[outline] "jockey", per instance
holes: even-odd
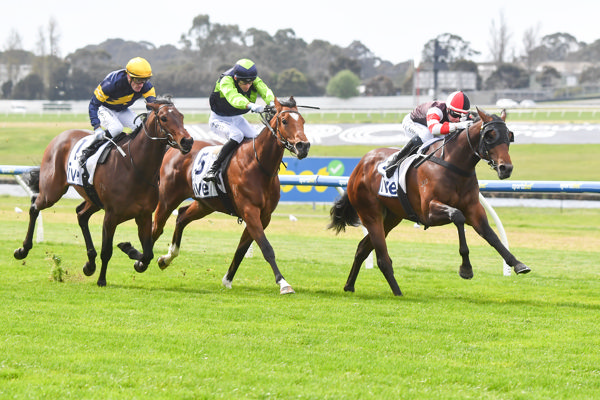
[[[108,74],[95,90],[89,104],[89,115],[91,124],[94,130],[94,142],[102,140],[105,136],[111,138],[122,132],[124,127],[134,130],[141,124],[140,120],[136,120],[136,114],[128,108],[142,97],[148,102],[154,102],[156,98],[155,89],[150,81],[152,74],[151,66],[145,58],[135,57],[130,60],[124,69],[117,70]],[[90,154],[86,154],[79,162],[83,165]]]
[[[468,128],[472,123],[471,117],[469,113],[470,105],[470,101],[466,94],[461,91],[455,91],[448,96],[446,102],[435,101],[422,104],[416,107],[411,113],[407,114],[403,120],[402,125],[406,134],[411,136],[409,142],[391,159],[386,168],[386,177],[391,177],[400,161],[415,151],[425,142],[431,139],[436,135],[445,135],[463,129]]]
[[[256,113],[264,112],[264,106],[255,103],[259,94],[268,105],[274,105],[274,95],[270,88],[258,77],[255,63],[248,59],[239,59],[233,67],[221,74],[212,93],[209,98],[211,113],[209,119],[209,125],[213,132],[228,140],[223,146],[211,168],[204,177],[204,181],[217,181],[216,173],[226,157],[241,143],[244,138],[254,138],[259,134],[242,115],[250,111]]]

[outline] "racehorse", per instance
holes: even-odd
[[[526,274],[531,270],[516,258],[501,242],[490,226],[484,209],[479,200],[479,188],[475,168],[480,159],[486,160],[501,180],[510,177],[513,167],[509,153],[509,145],[515,137],[505,124],[506,114],[503,109],[500,117],[489,114],[478,108],[479,119],[467,129],[446,136],[444,140],[433,143],[420,161],[415,163],[408,169],[406,177],[406,193],[409,203],[404,206],[400,197],[386,197],[379,194],[382,176],[378,171],[378,165],[396,150],[388,148],[381,148],[370,151],[360,161],[350,176],[345,194],[336,201],[330,212],[332,221],[328,227],[339,233],[348,225],[357,226],[362,222],[368,233],[358,244],[353,264],[344,290],[354,292],[355,284],[361,265],[374,248],[377,264],[395,295],[399,296],[403,294],[396,281],[386,242],[387,235],[402,219],[409,218],[427,228],[452,223],[457,227],[459,239],[459,252],[462,257],[459,274],[463,279],[471,279],[473,275],[464,228],[465,223],[472,226],[478,234],[486,240],[518,274]]]
[[[179,253],[183,231],[190,222],[204,217],[216,211],[236,215],[246,223],[233,259],[222,283],[229,288],[238,268],[253,240],[257,243],[265,259],[271,266],[281,294],[294,293],[292,288],[283,277],[277,265],[274,251],[265,234],[265,230],[280,199],[280,184],[278,176],[279,167],[286,149],[300,160],[308,155],[310,145],[304,133],[304,119],[298,111],[294,97],[286,101],[275,99],[275,108],[267,107],[262,117],[265,127],[255,139],[247,139],[242,142],[233,155],[227,169],[223,174],[223,181],[232,207],[230,208],[217,197],[201,199],[194,195],[192,184],[192,167],[197,154],[202,148],[212,145],[206,142],[195,142],[191,152],[185,155],[169,150],[166,155],[160,173],[159,201],[155,213],[153,225],[153,239],[157,240],[163,232],[164,225],[171,214],[185,199],[194,198],[192,204],[179,208],[174,232],[168,254],[159,257],[158,262],[161,269],[165,269]]]
[[[83,186],[67,183],[67,171],[70,152],[79,140],[89,135],[89,131],[79,130],[67,130],[55,137],[46,148],[39,169],[39,179],[32,179],[29,184],[37,195],[32,196],[30,209],[28,230],[22,247],[15,250],[14,255],[15,259],[24,259],[32,247],[32,238],[37,217],[41,211],[54,205],[66,192],[70,185],[85,199],[76,209],[78,221],[85,241],[88,259],[83,269],[85,276],[92,276],[96,269],[95,259],[97,255],[90,233],[88,223],[91,216],[103,207],[105,211],[102,234],[101,271],[97,282],[98,286],[106,286],[106,276],[107,266],[113,251],[113,237],[117,225],[131,219],[135,219],[138,229],[138,236],[143,248],[143,253],[138,252],[127,243],[118,244],[120,248],[136,261],[133,266],[137,272],[144,272],[153,258],[152,215],[158,201],[158,183],[159,171],[167,146],[175,148],[182,153],[189,152],[194,141],[184,127],[183,116],[170,100],[160,99],[153,103],[148,103],[149,111],[139,129],[126,138],[122,149],[124,157],[112,149],[105,163],[97,166],[92,183],[98,198],[93,200]]]

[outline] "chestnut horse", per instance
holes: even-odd
[[[167,151],[160,174],[159,202],[155,214],[153,225],[153,239],[157,240],[162,233],[165,223],[175,208],[188,198],[195,198],[192,203],[179,209],[174,232],[168,254],[159,257],[158,262],[161,269],[165,269],[179,253],[183,231],[190,222],[204,217],[216,211],[236,215],[246,224],[228,271],[222,280],[223,284],[229,288],[238,268],[253,240],[257,243],[265,259],[271,266],[281,294],[294,293],[292,288],[283,277],[277,265],[274,251],[264,232],[280,199],[280,186],[278,171],[286,148],[300,160],[308,155],[310,145],[304,133],[304,119],[298,111],[295,101],[292,97],[286,101],[275,99],[275,108],[267,107],[262,117],[265,127],[255,139],[243,141],[234,152],[228,167],[222,177],[232,208],[227,207],[218,197],[203,199],[195,197],[192,184],[192,169],[196,156],[201,149],[212,144],[205,142],[196,142],[188,155],[182,155],[173,151]]]
[[[78,221],[86,244],[88,260],[83,269],[85,275],[90,276],[95,272],[96,266],[95,259],[97,255],[90,233],[88,223],[91,216],[102,208],[106,211],[103,222],[101,255],[102,265],[100,275],[97,282],[98,286],[106,286],[106,276],[107,266],[113,251],[113,237],[117,225],[134,218],[138,227],[138,236],[143,248],[143,253],[136,252],[128,243],[123,243],[118,246],[136,261],[133,266],[137,272],[144,272],[153,258],[152,221],[152,213],[155,209],[158,201],[158,183],[159,171],[167,146],[175,148],[182,153],[189,152],[194,141],[184,127],[183,116],[169,100],[158,100],[147,105],[150,110],[137,133],[129,135],[123,145],[124,157],[112,149],[105,163],[97,166],[94,176],[93,185],[98,198],[94,202],[81,185],[72,185],[84,200],[76,209]],[[16,259],[24,259],[32,247],[32,238],[37,217],[42,210],[51,207],[64,195],[70,185],[67,181],[67,169],[70,152],[79,140],[89,135],[87,130],[67,130],[55,137],[45,150],[39,170],[39,179],[28,182],[37,195],[32,196],[32,204],[29,211],[29,224],[27,234],[22,247],[15,250],[14,255]]]
[[[480,119],[468,128],[446,136],[444,140],[433,143],[424,158],[409,168],[406,177],[406,192],[410,206],[404,207],[399,197],[384,197],[378,193],[382,177],[377,166],[397,150],[386,148],[372,150],[363,157],[349,177],[346,193],[336,201],[331,210],[331,222],[329,226],[338,233],[348,225],[357,226],[362,222],[368,233],[358,244],[353,264],[344,289],[354,293],[356,280],[362,264],[369,254],[375,249],[377,264],[395,295],[403,295],[396,281],[386,242],[387,235],[402,219],[409,218],[427,228],[453,223],[457,226],[459,241],[459,252],[462,257],[459,274],[463,279],[471,279],[473,275],[464,228],[465,223],[472,226],[478,234],[486,240],[518,274],[528,273],[530,269],[518,260],[501,242],[490,226],[484,209],[479,200],[479,188],[475,168],[480,159],[486,159],[501,180],[510,177],[513,167],[509,153],[509,145],[515,138],[505,124],[506,112],[502,111],[501,118],[476,108]]]

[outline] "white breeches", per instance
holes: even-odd
[[[239,143],[245,138],[255,138],[259,133],[242,115],[232,116],[222,116],[215,113],[211,112],[209,119],[209,126],[212,131],[227,140],[230,139],[234,140]]]

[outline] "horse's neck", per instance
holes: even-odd
[[[166,150],[166,141],[162,139],[155,140],[150,138],[158,137],[158,132],[154,131],[155,124],[153,120],[149,122],[147,118],[137,135],[132,139],[129,146],[132,158],[137,168],[142,169],[143,173],[151,177],[155,175],[160,168],[164,154]]]
[[[462,133],[451,141],[455,142],[451,145],[446,145],[444,152],[445,153],[444,160],[463,170],[468,171],[474,170],[480,159],[474,152],[473,149],[477,150],[479,143],[478,135],[473,135],[469,138],[467,138],[468,133],[466,134]]]
[[[274,174],[277,172],[283,157],[284,149],[280,145],[278,140],[266,126],[256,138],[255,141],[256,154],[258,157],[258,161],[265,170]]]

